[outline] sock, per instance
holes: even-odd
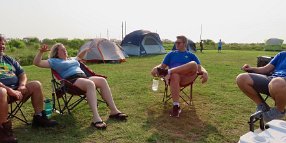
[[[42,116],[42,115],[41,111],[40,113],[35,113],[36,117],[38,114],[38,116]]]
[[[180,106],[180,103],[178,102],[173,102],[174,107],[175,105]]]
[[[171,70],[169,68],[168,70],[168,74],[170,75],[171,74]]]

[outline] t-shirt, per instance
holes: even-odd
[[[85,73],[81,70],[80,65],[80,63],[76,60],[75,59],[71,59],[65,60],[57,58],[52,58],[48,59],[48,61],[52,69],[53,69],[58,73],[59,73],[61,77],[65,79],[66,78],[79,73]]]
[[[272,75],[278,77],[286,77],[286,52],[284,51],[279,53],[270,61],[270,65],[271,64],[275,67],[273,72]]]
[[[3,55],[2,58],[0,56],[0,82],[7,86],[13,87],[14,86],[18,86],[18,82],[19,82],[18,76],[25,72],[24,71],[23,69],[17,61],[10,57],[6,55]]]
[[[194,61],[198,64],[200,64],[200,62],[198,58],[192,53],[188,51],[181,52],[177,50],[173,51],[172,51],[167,54],[163,61],[163,64],[166,64],[170,69],[175,67],[183,65],[189,62]]]

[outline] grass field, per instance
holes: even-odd
[[[236,85],[235,80],[236,76],[243,71],[239,69],[245,62],[255,67],[258,56],[264,55],[273,56],[278,52],[251,51],[225,50],[218,54],[216,50],[205,50],[204,53],[199,53],[195,54],[200,58],[202,64],[208,71],[209,75],[209,79],[208,83],[203,85],[197,80],[194,87],[193,106],[181,105],[183,110],[180,118],[171,118],[168,113],[171,106],[171,102],[165,106],[162,104],[163,90],[163,82],[160,83],[158,92],[151,91],[151,80],[150,71],[152,67],[160,63],[164,55],[149,56],[143,57],[132,57],[128,58],[126,63],[118,64],[105,64],[89,65],[89,67],[98,73],[108,76],[108,80],[114,97],[115,102],[120,110],[128,114],[129,118],[127,122],[118,122],[108,120],[108,108],[103,104],[99,105],[100,114],[108,126],[106,131],[100,131],[90,127],[92,115],[88,105],[84,103],[74,110],[72,115],[61,115],[54,113],[52,118],[57,120],[61,125],[53,129],[33,129],[14,119],[13,124],[14,133],[22,143],[27,142],[41,142],[45,143],[54,142],[66,142],[70,143],[85,142],[188,142],[209,142],[213,143],[232,142],[237,142],[240,136],[248,132],[249,128],[247,122],[251,113],[255,110],[255,105],[246,96],[241,93]],[[41,69],[34,66],[24,66],[30,80],[41,80],[45,93],[46,97],[51,97],[50,70],[46,69]],[[24,111],[28,116],[31,121],[33,112],[29,101],[24,106]],[[269,103],[273,106],[273,101]]]

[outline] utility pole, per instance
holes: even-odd
[[[200,38],[200,42],[202,39],[201,40],[202,37],[202,23],[201,25],[201,29]]]
[[[125,37],[126,35],[126,20],[125,22]]]
[[[121,25],[122,31],[122,41],[123,39],[123,20],[122,23],[122,27]]]

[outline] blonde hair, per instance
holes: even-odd
[[[175,38],[182,40],[182,41],[184,44],[185,48],[187,48],[187,46],[188,42],[186,37],[182,35],[178,36]]]
[[[60,46],[64,46],[63,47],[65,46],[61,43],[56,43],[56,45],[55,43],[51,49],[49,56],[49,58],[59,58],[58,55],[58,51]]]
[[[0,40],[6,42],[6,41],[5,37],[1,34],[0,35]]]

